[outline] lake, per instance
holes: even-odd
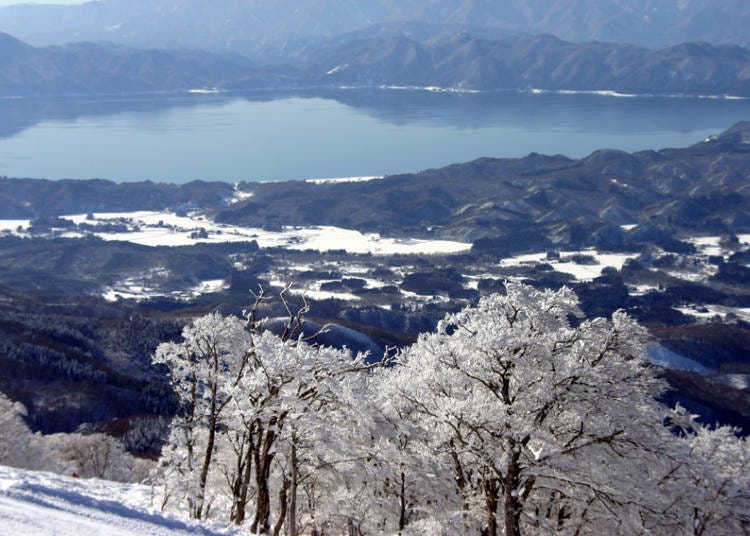
[[[0,100],[0,176],[44,178],[104,178],[119,181],[148,180],[181,183],[193,180],[247,181],[372,176],[418,171],[482,157],[518,157],[533,152],[582,157],[601,147],[630,151],[688,146],[724,130],[739,120],[750,119],[750,100],[640,97],[627,99],[609,96],[514,93],[480,94],[456,94],[409,90],[342,90],[312,93],[199,94],[7,99]]]

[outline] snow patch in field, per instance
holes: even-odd
[[[546,253],[538,253],[522,255],[505,259],[500,262],[501,267],[533,266],[540,263],[550,264],[556,271],[569,274],[581,281],[589,281],[599,276],[604,268],[612,267],[620,271],[627,260],[637,257],[637,253],[614,254],[610,253],[600,253],[595,250],[584,250],[575,252],[560,252],[560,260],[548,259]],[[594,258],[590,264],[578,263],[571,261],[571,256],[582,255]]]
[[[639,284],[637,285],[628,285],[628,291],[631,296],[643,296],[649,293],[654,292],[659,292],[663,290],[657,285],[647,284]]]
[[[719,305],[701,305],[691,304],[681,307],[674,308],[687,316],[691,316],[706,321],[718,316],[722,321],[726,321],[729,316],[746,322],[750,322],[750,308],[731,307]]]
[[[334,299],[346,301],[357,301],[361,298],[351,293],[325,291],[306,289],[296,289],[292,288],[289,293],[294,294],[301,295],[314,300],[321,300]]]
[[[152,277],[158,277],[159,274],[150,273],[143,277],[126,279],[113,286],[104,289],[102,296],[106,301],[115,302],[122,299],[140,301],[153,298],[166,297],[181,300],[189,300],[204,294],[217,293],[229,287],[224,280],[212,280],[202,281],[192,288],[183,290],[165,291],[158,281],[151,281]]]
[[[324,291],[320,290],[320,285],[326,281],[316,281],[313,285],[301,286],[294,285],[288,288],[288,294],[302,296],[309,299],[318,300],[336,299],[346,301],[357,301],[361,298],[351,293]],[[272,287],[281,288],[287,288],[289,284],[279,278],[269,278],[269,283]]]
[[[673,270],[665,271],[666,274],[677,279],[692,282],[702,282],[718,273],[718,267],[714,266],[704,266],[704,268],[692,270]]]
[[[720,245],[721,237],[717,236],[704,236],[702,237],[695,237],[687,239],[687,241],[696,247],[696,248],[701,254],[711,256],[722,256],[726,253]]]
[[[5,231],[16,233],[19,228],[25,231],[29,228],[31,224],[31,220],[0,220],[0,232]]]
[[[320,184],[334,184],[349,183],[370,182],[370,181],[383,179],[383,176],[366,176],[362,177],[353,177],[331,178],[308,179],[304,181],[307,183],[322,185]]]
[[[129,213],[107,213],[93,214],[92,220],[85,215],[75,215],[63,217],[79,225],[85,223],[92,226],[101,226],[114,223],[127,226],[127,231],[106,232],[104,227],[100,233],[95,230],[93,234],[105,240],[128,242],[146,246],[188,246],[200,243],[257,242],[261,248],[276,247],[297,250],[314,250],[321,251],[344,250],[350,253],[383,255],[400,254],[447,254],[468,251],[472,244],[449,241],[413,239],[384,238],[379,235],[329,226],[303,227],[286,227],[281,231],[273,231],[215,223],[206,217],[196,213],[181,215],[168,212],[153,212],[141,211]]]

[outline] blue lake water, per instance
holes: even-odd
[[[417,171],[482,157],[518,157],[534,152],[582,157],[601,147],[631,151],[689,146],[724,130],[737,121],[750,119],[750,101],[652,97],[622,98],[595,95],[473,94],[440,94],[421,91],[385,90],[361,91],[351,90],[310,94],[174,95],[49,99],[37,98],[0,100],[0,176],[46,178],[104,178],[119,181],[149,180],[181,183],[193,180],[252,181],[384,175]]]

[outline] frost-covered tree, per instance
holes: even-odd
[[[207,517],[209,508],[258,535],[376,534],[592,534],[718,534],[747,532],[748,446],[727,428],[702,428],[680,410],[671,411],[655,402],[665,386],[641,358],[648,333],[621,311],[606,319],[581,320],[576,297],[570,290],[544,291],[508,282],[506,294],[483,298],[477,306],[446,317],[435,333],[421,335],[415,344],[397,353],[390,367],[368,366],[361,355],[313,344],[302,336],[306,305],[294,314],[281,294],[290,316],[281,334],[270,333],[255,316],[263,294],[243,319],[210,314],[185,329],[182,342],[161,345],[154,360],[168,366],[181,405],[162,458],[168,492],[195,517]]]
[[[23,420],[26,415],[26,409],[21,403],[12,401],[4,394],[0,392],[0,464],[27,469],[45,469],[49,462],[47,454],[44,450],[40,436],[33,434]]]
[[[301,518],[314,525],[315,500],[308,500],[298,507],[298,498],[305,494],[310,498],[320,491],[313,483],[336,461],[322,461],[318,453],[335,434],[336,423],[347,419],[341,415],[347,383],[343,377],[367,370],[363,356],[332,348],[309,344],[301,335],[307,306],[293,313],[282,293],[282,301],[287,307],[289,318],[281,335],[263,329],[264,322],[256,318],[257,309],[264,299],[262,293],[244,319],[211,314],[197,320],[183,332],[183,342],[162,344],[158,349],[153,362],[167,365],[180,405],[167,446],[163,449],[162,462],[166,473],[168,493],[185,502],[192,517],[205,517],[214,499],[228,507],[230,520],[237,524],[248,523],[251,532],[258,534],[279,534],[286,521],[289,534],[296,534]]]
[[[232,396],[233,430],[245,442],[235,441],[238,453],[244,453],[244,465],[235,474],[252,474],[252,481],[245,480],[239,489],[249,488],[250,483],[254,484],[255,516],[250,529],[261,534],[270,531],[272,478],[274,472],[279,473],[277,485],[280,496],[289,499],[289,508],[296,510],[296,499],[307,450],[313,447],[319,450],[325,443],[325,437],[333,422],[328,416],[340,402],[341,376],[365,368],[362,358],[334,348],[313,346],[298,339],[286,339],[267,331],[254,335],[250,361]],[[286,513],[287,501],[280,500],[280,510],[277,515],[277,524],[283,523],[283,517]],[[243,493],[237,500],[246,500]],[[297,517],[293,511],[291,518]]]
[[[725,426],[709,427],[696,422],[693,415],[689,415],[678,406],[671,421],[681,435],[677,448],[687,449],[688,453],[683,463],[674,467],[669,480],[676,506],[681,509],[681,515],[676,519],[674,532],[698,536],[718,534],[750,534],[750,445],[746,438],[738,438],[738,430]]]
[[[163,458],[168,474],[170,493],[176,493],[178,501],[186,500],[191,517],[199,519],[206,515],[206,509],[210,507],[210,498],[206,496],[208,480],[216,447],[216,438],[224,411],[231,400],[232,391],[241,376],[247,360],[247,351],[252,345],[251,337],[242,319],[212,313],[197,319],[183,330],[181,342],[160,344],[153,358],[153,363],[168,366],[170,380],[178,400],[178,413],[173,423],[169,439],[163,450]]]
[[[621,311],[611,318],[571,322],[578,313],[576,296],[569,290],[541,291],[509,281],[506,294],[483,298],[477,306],[446,317],[435,333],[420,336],[419,341],[400,356],[392,379],[401,410],[416,412],[423,427],[418,436],[441,465],[451,465],[460,509],[467,518],[483,518],[485,533],[495,536],[502,528],[507,536],[517,536],[525,529],[533,533],[601,530],[634,534],[641,530],[641,511],[660,511],[659,480],[668,470],[662,459],[672,438],[660,424],[665,410],[654,401],[663,387],[641,360],[647,333]],[[423,500],[440,501],[440,497],[427,495]]]
[[[121,441],[111,436],[102,433],[86,434],[76,433],[72,434],[57,434],[41,437],[48,452],[52,453],[53,457],[57,461],[55,470],[64,474],[75,474],[83,478],[96,478],[124,482],[139,482],[146,479],[153,463],[148,460],[136,458],[126,451]]]
[[[12,401],[0,392],[0,464],[26,469],[50,471],[66,474],[74,473],[83,478],[100,478],[125,482],[137,482],[147,476],[151,463],[147,460],[138,459],[126,452],[122,443],[115,438],[104,434],[93,434],[85,435],[80,433],[43,435],[31,432],[23,419],[26,413],[25,407],[20,403]]]

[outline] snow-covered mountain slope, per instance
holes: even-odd
[[[231,528],[196,523],[160,512],[151,506],[151,488],[147,486],[123,484],[100,480],[86,480],[54,474],[21,470],[0,466],[0,536],[45,535],[66,536],[99,535],[116,536],[169,536],[178,535],[225,536],[239,533]]]

